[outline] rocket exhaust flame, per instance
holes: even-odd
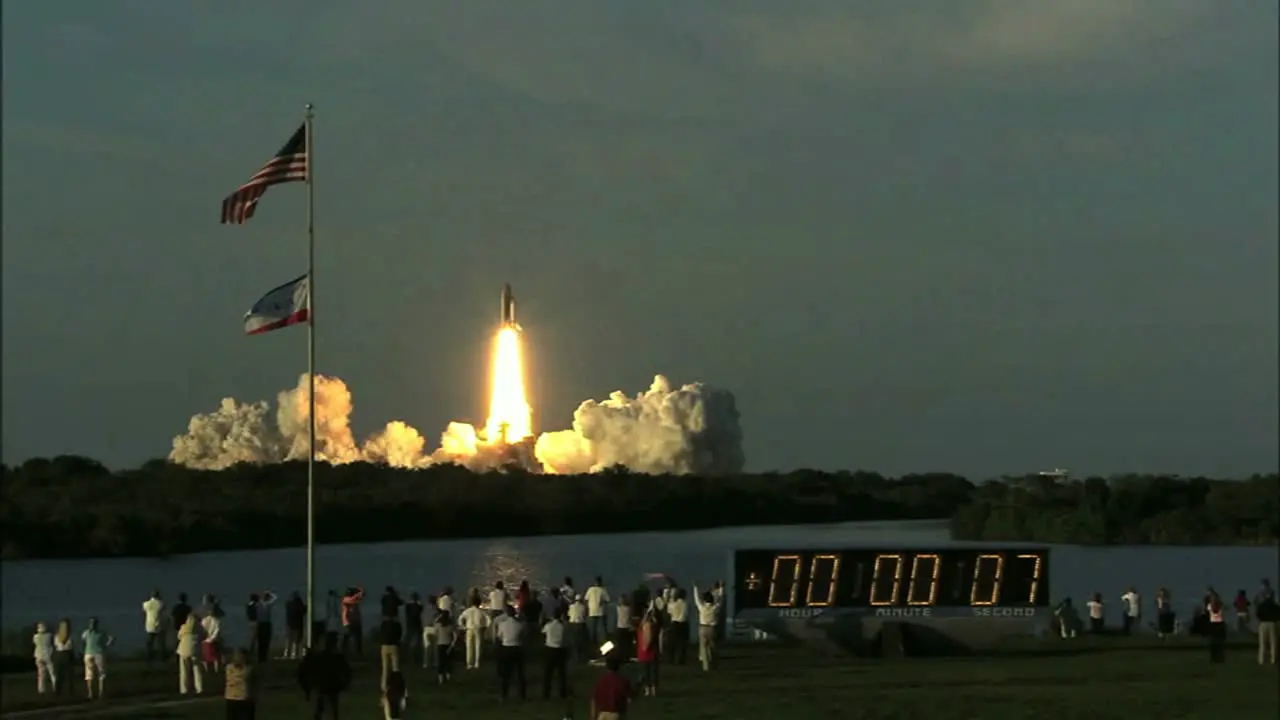
[[[522,334],[512,325],[505,325],[499,329],[494,342],[490,387],[490,408],[485,427],[485,439],[492,443],[514,444],[532,435],[531,420],[531,409],[526,397],[521,348]]]

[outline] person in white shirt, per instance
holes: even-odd
[[[1092,598],[1087,602],[1087,606],[1090,619],[1091,634],[1102,634],[1105,630],[1105,615],[1103,602],[1101,593],[1095,593]]]
[[[671,598],[667,604],[667,611],[670,622],[667,647],[668,661],[677,664],[683,665],[686,661],[689,638],[688,606],[683,589],[675,588]]]
[[[204,635],[201,645],[201,657],[205,672],[218,673],[221,667],[222,652],[221,629],[222,625],[221,618],[216,614],[211,612],[200,620]]]
[[[434,667],[437,659],[436,628],[435,620],[439,615],[439,597],[432,595],[427,597],[428,616],[425,620],[422,635],[422,644],[424,649],[423,668],[425,669]]]
[[[490,627],[496,643],[496,620],[505,615],[508,602],[508,598],[503,581],[497,581],[493,589],[489,594],[487,611],[490,617]]]
[[[1140,619],[1141,613],[1141,600],[1140,596],[1134,587],[1130,587],[1120,598],[1124,608],[1123,627],[1123,634],[1130,635]]]
[[[559,589],[559,594],[566,604],[570,604],[577,598],[578,594],[575,588],[571,577],[565,576],[563,585]]]
[[[587,617],[587,608],[581,596],[576,596],[568,607],[567,615],[568,627],[568,638],[567,647],[572,649],[579,661],[584,661],[590,657],[588,645],[588,635],[586,623]]]
[[[526,699],[527,689],[525,675],[522,639],[524,624],[517,618],[514,607],[508,607],[506,614],[497,619],[495,623],[495,633],[498,644],[498,668],[500,683],[500,697],[505,700],[509,693],[510,685],[514,678],[518,683],[519,698]]]
[[[56,671],[53,662],[54,645],[53,640],[53,634],[48,631],[44,622],[38,622],[33,637],[33,656],[37,671],[37,693],[43,694],[54,689],[57,683]]]
[[[701,664],[704,671],[708,671],[714,667],[716,662],[716,628],[719,621],[719,617],[723,595],[718,597],[711,591],[700,593],[695,584],[693,591],[699,615],[699,651]]]
[[[437,609],[442,612],[447,612],[451,614],[454,612],[455,604],[452,587],[445,587],[437,600]]]
[[[558,682],[559,697],[563,700],[568,699],[567,668],[568,650],[566,632],[565,617],[563,612],[558,612],[541,628],[544,639],[544,660],[542,690],[543,699],[550,699],[553,680]]]
[[[181,627],[177,631],[177,645],[176,654],[178,659],[179,683],[179,693],[187,696],[193,684],[195,695],[203,694],[203,668],[199,656],[199,627],[195,613],[190,613]]]
[[[588,616],[588,629],[592,646],[597,647],[603,642],[607,632],[606,627],[605,610],[610,601],[609,594],[603,586],[603,577],[597,576],[594,583],[586,589],[584,596],[586,601]]]
[[[471,606],[464,610],[459,617],[459,625],[464,633],[464,637],[466,669],[478,669],[481,657],[481,651],[484,630],[490,625],[490,616],[480,608],[479,598],[474,598]]]
[[[149,663],[156,657],[162,656],[164,652],[163,625],[163,612],[166,604],[162,601],[160,590],[155,590],[150,597],[141,604],[144,615],[144,627],[146,634],[146,658]]]

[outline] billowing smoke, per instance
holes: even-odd
[[[733,394],[694,383],[673,390],[666,377],[656,376],[649,390],[632,397],[616,391],[604,402],[584,401],[574,414],[573,429],[542,434],[533,445],[532,458],[519,447],[488,443],[471,424],[450,422],[437,449],[428,452],[425,439],[417,430],[400,421],[391,422],[360,445],[356,443],[349,422],[353,411],[352,394],[341,379],[316,375],[317,458],[334,464],[363,461],[413,468],[441,462],[459,463],[477,470],[504,466],[513,462],[556,474],[594,472],[620,465],[636,472],[719,475],[741,472],[744,464],[741,428]],[[242,403],[227,397],[213,413],[194,415],[185,434],[174,438],[170,461],[193,468],[222,469],[240,462],[269,463],[306,458],[308,447],[309,376],[302,374],[296,387],[279,393],[274,426],[268,422],[270,409],[266,402]]]
[[[692,384],[673,390],[666,377],[658,375],[648,390],[632,398],[617,390],[604,402],[587,400],[575,411],[572,429],[545,433],[536,441],[535,456],[547,472],[571,474],[594,472],[618,465],[643,473],[659,473],[720,475],[740,472],[744,464],[742,437],[734,396],[730,392],[710,389],[700,384]]]

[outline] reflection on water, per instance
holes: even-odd
[[[505,586],[514,590],[524,580],[528,580],[534,588],[553,587],[558,585],[556,578],[550,576],[550,571],[538,562],[540,556],[529,553],[522,553],[506,542],[498,541],[486,547],[477,555],[469,577],[470,588],[488,588],[498,581],[503,582]],[[482,599],[488,597],[482,594]]]
[[[317,598],[328,589],[361,584],[375,597],[386,584],[427,595],[452,584],[459,593],[470,587],[489,588],[498,579],[513,588],[526,578],[537,588],[555,587],[566,574],[583,588],[598,574],[616,595],[636,587],[647,572],[665,572],[687,585],[729,580],[729,558],[734,549],[856,548],[889,549],[950,546],[946,520],[911,522],[729,528],[678,533],[649,533],[323,546],[317,549]],[[243,635],[244,613],[240,611],[249,593],[270,589],[282,594],[305,587],[305,551],[294,549],[180,555],[166,560],[134,559],[2,562],[0,590],[0,616],[5,632],[66,616],[82,627],[88,616],[96,614],[125,647],[137,647],[143,640],[141,602],[158,586],[169,601],[181,590],[194,599],[209,591],[221,596],[227,614],[225,631],[233,642]],[[1253,588],[1261,577],[1277,574],[1277,548],[1132,547],[1092,548],[1057,546],[1052,548],[1050,589],[1055,600],[1069,595],[1080,599],[1098,590],[1118,613],[1120,592],[1134,584],[1150,602],[1157,587],[1169,587],[1182,613],[1210,583],[1220,588]]]

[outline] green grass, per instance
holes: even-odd
[[[767,645],[728,646],[719,670],[706,675],[693,667],[664,667],[660,697],[637,699],[632,718],[678,718],[690,720],[779,720],[944,718],[948,720],[1004,720],[1138,718],[1214,720],[1228,716],[1242,719],[1280,716],[1280,674],[1275,666],[1258,666],[1253,645],[1231,646],[1225,666],[1210,665],[1203,640],[1084,638],[1071,642],[1045,642],[990,657],[882,660],[821,657],[808,649]],[[440,688],[424,670],[409,668],[411,717],[441,720],[508,720],[516,710],[529,720],[559,720],[563,706],[558,700],[500,704],[496,700],[496,677],[490,657],[486,669],[457,672],[454,685]],[[140,663],[119,663],[111,669],[109,699],[96,707],[111,707],[153,698],[176,699],[176,674],[172,662],[149,670]],[[271,720],[300,720],[311,717],[292,679],[293,664],[282,661],[268,665],[258,715]],[[352,691],[343,697],[344,717],[376,717],[377,663],[357,664]],[[140,720],[212,720],[223,717],[220,699],[189,706],[130,710],[118,716]],[[34,694],[34,678],[30,674],[3,677],[3,710],[32,709],[48,702]],[[586,700],[596,668],[577,667],[572,673],[575,719],[587,717]],[[90,716],[83,705],[59,707],[57,717]],[[529,667],[531,699],[540,696],[540,668]],[[220,677],[210,687],[220,692]]]

